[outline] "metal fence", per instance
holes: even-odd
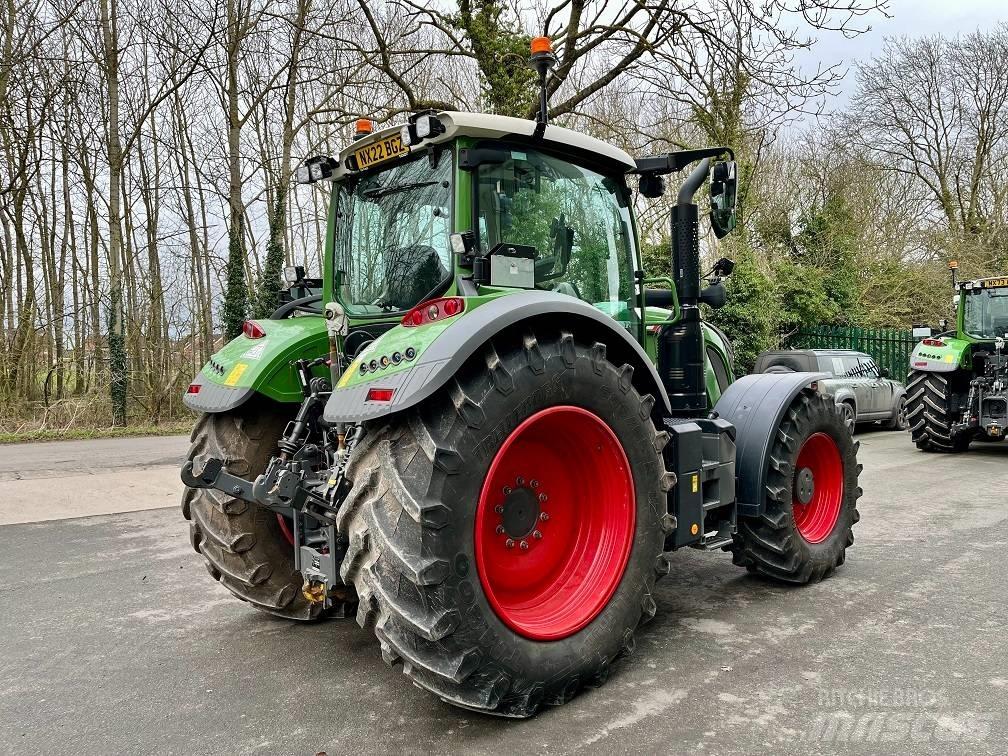
[[[779,333],[779,346],[783,349],[849,349],[863,352],[872,356],[880,367],[887,369],[894,379],[903,380],[909,371],[909,358],[917,342],[910,330],[888,329],[867,329],[852,327],[824,325],[816,326],[791,326],[781,326]]]

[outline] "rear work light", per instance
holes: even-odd
[[[465,308],[465,300],[460,297],[449,297],[429,300],[416,306],[405,315],[402,320],[402,325],[406,327],[414,327],[424,325],[455,316],[463,312]]]
[[[391,401],[394,393],[394,389],[388,388],[370,388],[366,396],[366,401],[385,402]]]
[[[940,339],[929,338],[925,338],[922,342],[924,345],[934,347],[943,347],[947,345]]]
[[[244,322],[242,330],[245,337],[249,339],[259,339],[265,337],[266,333],[255,321],[249,320]]]
[[[187,389],[187,393],[191,395],[199,393],[201,388],[201,384],[190,384]]]

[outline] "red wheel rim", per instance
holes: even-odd
[[[477,568],[485,596],[499,618],[514,631],[532,640],[547,641],[568,637],[587,626],[605,607],[619,584],[629,558],[635,530],[635,498],[633,480],[626,456],[612,429],[593,413],[575,406],[555,406],[531,415],[510,434],[494,457],[482,489],[476,513],[474,539]]]
[[[834,439],[826,433],[817,432],[806,439],[801,448],[797,459],[793,492],[793,514],[797,531],[808,543],[821,543],[832,533],[839,517],[844,490],[843,464],[838,447]]]

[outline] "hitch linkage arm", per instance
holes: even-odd
[[[185,485],[194,488],[216,489],[235,497],[288,516],[295,510],[303,512],[329,525],[334,525],[337,512],[325,498],[310,487],[296,460],[287,462],[276,456],[265,473],[250,481],[229,473],[223,469],[223,461],[216,458],[209,458],[199,474],[194,473],[192,461],[188,461],[181,470],[181,479]]]

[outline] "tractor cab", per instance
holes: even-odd
[[[634,276],[639,260],[627,175],[636,170],[636,162],[624,151],[578,132],[550,125],[537,134],[536,123],[522,119],[472,113],[431,112],[414,115],[407,124],[372,132],[366,126],[337,158],[317,158],[299,175],[304,182],[332,180],[331,254],[326,259],[327,279],[331,278],[335,298],[351,316],[381,318],[403,313],[426,300],[449,295],[490,295],[504,289],[535,289],[574,296],[628,322],[632,319]]]

